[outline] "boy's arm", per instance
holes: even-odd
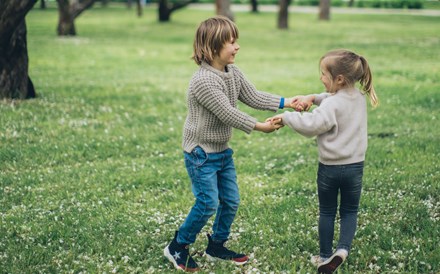
[[[262,110],[276,111],[280,108],[281,96],[257,90],[255,86],[251,82],[250,83],[239,69],[235,67],[234,73],[237,77],[240,84],[240,90],[238,95],[238,99],[242,102],[250,107],[255,109]]]
[[[232,106],[229,99],[225,94],[219,84],[214,82],[203,81],[199,82],[197,88],[194,89],[193,95],[196,99],[198,103],[208,110],[225,124],[230,126],[241,130],[249,134],[255,127],[256,122],[257,124],[257,119],[247,114]]]

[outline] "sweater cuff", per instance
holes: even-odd
[[[253,131],[255,127],[257,122],[258,122],[256,118],[252,117],[250,117],[250,119],[246,121],[245,125],[244,123],[244,128],[241,129],[246,133],[249,134]]]
[[[324,99],[327,98],[330,94],[326,92],[325,92],[318,94],[314,94],[315,98],[313,104],[314,102],[314,104],[319,106]]]

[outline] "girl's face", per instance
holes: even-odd
[[[222,71],[224,71],[226,66],[226,65],[235,63],[235,56],[240,48],[239,44],[237,42],[234,38],[231,38],[231,40],[225,43],[220,51],[218,55],[215,56],[213,61],[212,64],[213,67]]]
[[[323,84],[325,87],[327,92],[334,92],[332,89],[332,77],[323,64],[323,62],[321,62],[320,67],[320,73],[321,71],[320,79]]]

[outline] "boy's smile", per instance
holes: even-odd
[[[240,48],[239,44],[237,43],[236,39],[233,38],[232,37],[230,41],[225,43],[217,56],[215,56],[212,65],[213,67],[222,71],[224,71],[225,67],[229,64],[233,64],[235,61],[235,56]]]

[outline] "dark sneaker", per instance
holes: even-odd
[[[348,255],[348,251],[344,249],[338,249],[331,257],[320,264],[319,263],[318,269],[318,273],[330,274],[336,271],[339,266],[345,261]]]
[[[165,247],[164,252],[164,256],[173,264],[176,269],[183,270],[187,272],[195,272],[199,270],[197,263],[192,258],[189,253],[189,245],[181,244],[180,245],[177,241],[178,230],[177,232],[176,230],[174,238],[169,245]]]
[[[216,242],[212,240],[211,235],[207,234],[208,240],[208,246],[205,252],[208,258],[212,260],[218,259],[227,260],[231,260],[237,265],[241,265],[246,263],[249,259],[245,254],[239,254],[233,251],[226,248],[225,245],[226,241]]]

